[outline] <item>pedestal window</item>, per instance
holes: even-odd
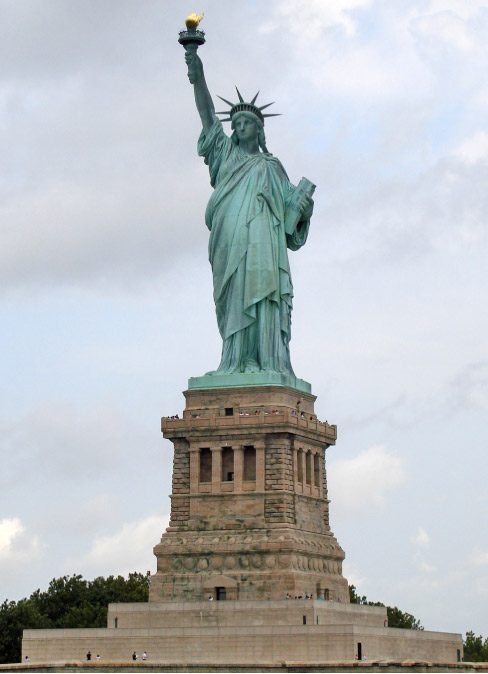
[[[212,480],[212,454],[210,448],[200,448],[199,465],[199,483],[210,483]]]
[[[310,451],[309,450],[306,454],[306,484],[311,486],[312,482],[312,455]]]
[[[234,453],[233,449],[229,447],[225,447],[222,451],[222,482],[234,482]]]
[[[297,453],[297,478],[299,483],[303,483],[303,450],[299,449]]]
[[[254,447],[244,447],[244,462],[243,477],[244,481],[256,481],[256,451]]]
[[[320,455],[317,453],[313,455],[314,471],[314,486],[318,488],[320,487]]]

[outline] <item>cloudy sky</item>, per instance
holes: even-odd
[[[0,0],[0,352],[0,600],[22,598],[59,575],[81,573],[86,577],[156,569],[152,549],[167,524],[173,447],[160,436],[159,417],[182,411],[187,380],[217,366],[221,344],[214,315],[204,210],[211,192],[207,169],[195,153],[200,127],[177,35],[188,12],[204,10],[207,42],[201,51],[211,92],[233,100],[236,84],[247,99],[260,89],[260,102],[276,101],[273,111],[284,114],[266,121],[267,143],[296,183],[304,175],[317,184],[315,213],[307,246],[290,255],[295,289],[292,360],[296,374],[312,383],[318,416],[338,425],[339,441],[328,453],[332,528],[347,555],[344,573],[361,593],[414,614],[427,629],[488,634],[488,494],[487,485],[488,387],[488,233],[488,2],[479,0],[244,0],[234,3],[206,0],[202,7],[171,0]]]

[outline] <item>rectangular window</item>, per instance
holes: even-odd
[[[318,454],[314,454],[313,459],[314,457],[314,485],[317,487],[321,486],[320,485],[320,455]]]
[[[298,482],[303,483],[303,452],[300,448],[297,453],[297,476]]]
[[[222,451],[222,474],[221,481],[233,481],[234,471],[234,450],[230,447],[225,447]]]
[[[244,447],[244,458],[243,481],[256,481],[256,451],[254,447]]]
[[[310,451],[309,450],[306,454],[306,481],[307,485],[311,485],[312,481],[312,456]]]
[[[201,448],[200,451],[199,482],[212,482],[212,451],[208,448]]]

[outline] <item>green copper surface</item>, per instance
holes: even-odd
[[[261,372],[251,373],[216,374],[190,378],[188,384],[188,390],[219,388],[225,388],[255,386],[282,386],[295,389],[300,392],[311,393],[311,385],[307,382],[292,375],[287,373],[278,373],[262,371]]]
[[[223,341],[221,362],[217,370],[190,380],[189,388],[209,388],[234,386],[279,384],[310,392],[310,385],[295,377],[291,364],[289,350],[293,289],[287,250],[296,251],[306,243],[313,206],[312,195],[314,186],[303,179],[299,190],[291,183],[281,162],[267,151],[264,133],[264,116],[252,113],[256,96],[250,104],[242,100],[231,109],[232,137],[227,136],[216,113],[204,76],[202,63],[195,50],[187,50],[185,56],[190,81],[194,86],[195,100],[203,128],[198,143],[198,153],[209,167],[210,181],[214,191],[206,208],[205,221],[209,231],[209,259],[212,267],[215,305],[219,330]]]

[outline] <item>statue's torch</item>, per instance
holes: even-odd
[[[186,18],[185,22],[186,26],[186,30],[180,31],[179,35],[178,42],[183,45],[186,51],[196,53],[199,46],[205,44],[205,33],[197,28],[203,16],[203,12],[199,17],[195,12]]]

